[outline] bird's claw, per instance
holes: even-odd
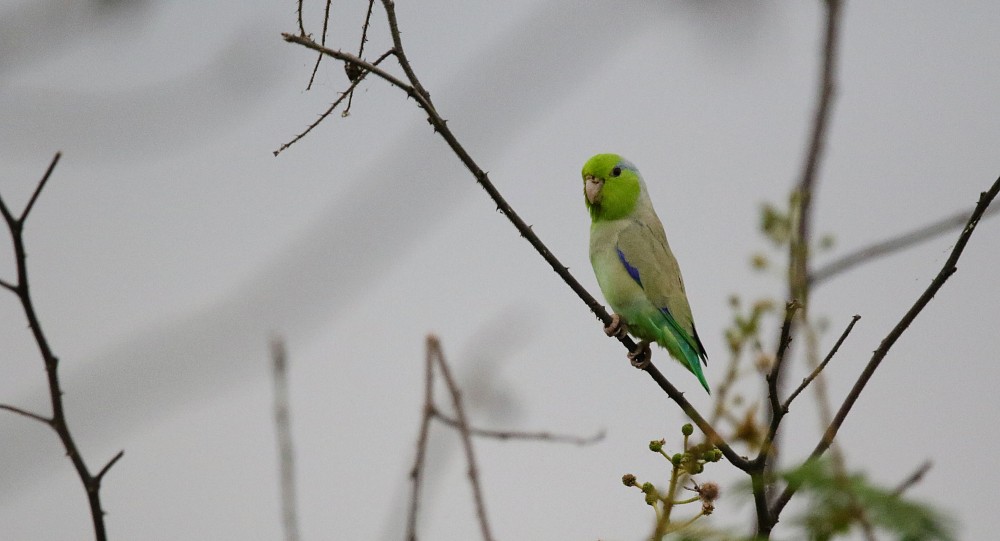
[[[621,317],[617,314],[612,314],[610,323],[604,329],[605,334],[610,337],[622,337],[626,335],[627,331],[627,324],[621,320]]]
[[[642,370],[647,369],[651,363],[651,354],[650,343],[644,340],[639,343],[635,349],[627,355],[633,367]]]

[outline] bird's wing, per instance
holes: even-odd
[[[695,329],[692,314],[685,290],[679,266],[668,245],[664,231],[658,220],[654,216],[653,220],[634,220],[619,233],[616,246],[620,260],[634,280],[640,285],[650,302],[664,314],[671,326],[682,331],[682,338],[704,359],[704,349]]]

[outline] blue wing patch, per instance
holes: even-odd
[[[629,264],[624,254],[620,249],[616,247],[616,251],[621,262],[630,276],[636,283],[642,287],[642,283],[640,277],[638,269]]]

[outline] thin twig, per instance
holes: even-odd
[[[557,434],[545,431],[539,432],[509,431],[493,430],[469,427],[469,434],[473,436],[501,440],[529,440],[542,441],[550,443],[566,443],[581,446],[594,444],[604,439],[607,431],[602,430],[592,436],[586,437],[562,434]],[[447,415],[435,408],[432,413],[434,417],[450,427],[461,428],[458,420]]]
[[[23,235],[24,223],[62,155],[57,152],[42,178],[37,185],[24,209],[17,219],[0,196],[0,212],[9,230],[13,246],[17,279],[15,284],[3,282],[4,287],[14,293],[18,298],[45,367],[52,413],[51,419],[10,406],[1,407],[6,410],[45,422],[56,432],[87,494],[95,536],[98,541],[105,541],[107,537],[104,515],[100,499],[101,482],[108,469],[121,458],[122,451],[95,475],[91,474],[71,433],[66,419],[62,397],[63,393],[58,373],[59,360],[52,350],[43,330],[30,293],[27,265],[27,255]]]
[[[294,447],[291,431],[290,411],[287,373],[288,369],[287,353],[284,341],[276,336],[270,343],[274,399],[274,418],[278,450],[282,513],[282,523],[286,541],[297,541],[300,537],[297,513],[296,481],[294,459]]]
[[[912,474],[899,484],[893,492],[894,496],[901,496],[903,493],[916,484],[921,481],[926,474],[932,467],[932,462],[929,460],[921,464]]]
[[[490,541],[494,539],[490,530],[476,462],[470,434],[468,421],[466,417],[460,391],[453,377],[449,368],[439,341],[434,335],[427,337],[428,348],[432,351],[445,383],[451,397],[466,458],[468,468],[467,473],[473,493],[477,516],[484,541]]]
[[[303,17],[303,0],[297,0],[297,20],[301,36],[308,36],[304,28]]]
[[[826,10],[826,22],[823,51],[822,70],[820,77],[819,91],[808,148],[796,193],[798,197],[798,222],[797,233],[790,242],[789,273],[790,298],[795,299],[806,305],[808,300],[808,278],[809,244],[811,237],[811,212],[817,176],[824,153],[826,138],[836,86],[835,76],[837,67],[840,15],[842,4],[840,0],[825,0]]]
[[[841,426],[866,385],[897,340],[945,283],[957,270],[956,265],[983,214],[1000,191],[1000,178],[998,178],[989,189],[981,194],[979,201],[948,258],[932,282],[884,339],[875,351],[841,406],[831,423],[807,460],[816,460],[829,448]],[[789,483],[772,507],[775,518],[799,487],[799,483]]]
[[[434,355],[429,338],[428,340],[425,358],[424,401],[420,431],[418,435],[414,463],[410,473],[411,483],[411,494],[407,520],[407,532],[405,538],[409,541],[416,541],[417,537],[416,532],[420,498],[420,489],[422,483],[429,431],[435,408],[433,391]]]
[[[844,255],[824,265],[810,274],[810,283],[814,286],[821,284],[857,266],[875,259],[885,257],[920,243],[937,237],[952,230],[962,226],[967,222],[969,216],[968,212],[963,210],[944,218],[916,229],[882,241],[877,242]],[[1000,214],[1000,206],[990,208],[983,214],[982,219],[986,219]]]
[[[772,426],[776,431],[781,414],[778,382],[787,352],[792,339],[791,335],[793,322],[796,316],[796,312],[802,307],[800,303],[794,299],[786,303],[784,319],[781,327],[775,360],[771,369],[766,377],[768,385],[768,396],[771,409]]]
[[[786,400],[782,407],[786,414],[791,403],[821,372],[837,352],[842,344],[850,333],[857,322],[861,317],[860,315],[854,315],[848,325],[822,362],[809,374]]]
[[[362,28],[362,32],[357,58],[364,58],[364,48],[367,41],[367,35],[374,4],[374,0],[369,0],[369,4],[365,19]],[[348,96],[348,101],[342,114],[344,118],[349,115],[353,99],[353,90],[351,90]],[[357,75],[354,66],[345,63],[345,70],[352,81]]]
[[[116,455],[105,464],[95,477],[99,480],[104,477],[106,473],[110,470],[110,468],[122,458],[124,454],[124,450],[120,450]]]
[[[331,4],[333,0],[327,0],[325,6],[325,10],[320,44],[325,46],[326,42]],[[322,53],[318,55],[306,89],[307,90],[311,90],[313,83],[323,56]],[[302,37],[306,37],[304,33]]]
[[[13,413],[17,414],[50,426],[52,425],[52,419],[17,407],[5,404],[0,404],[0,409],[9,411]]]
[[[352,94],[354,89],[362,82],[370,71],[362,71],[351,83],[347,90],[341,93],[340,97],[331,104],[325,112],[321,114],[317,120],[312,123],[302,132],[298,134],[288,142],[281,145],[277,150],[273,151],[273,155],[277,156],[283,151],[291,146],[303,138],[329,116],[344,99]],[[388,51],[379,57],[372,65],[377,65],[390,55],[393,51]]]
[[[382,0],[389,19],[395,55],[410,83],[405,82],[378,67],[351,54],[326,48],[308,39],[286,33],[281,34],[286,41],[296,43],[357,66],[372,73],[407,93],[428,115],[428,121],[472,174],[496,205],[498,211],[505,215],[518,231],[606,327],[612,319],[605,309],[579,282],[542,242],[529,225],[519,216],[491,182],[486,172],[481,169],[451,131],[430,100],[429,94],[423,88],[412,69],[403,50],[391,0]],[[654,365],[650,364],[646,371],[660,387],[719,449],[729,461],[745,471],[749,466],[749,461],[736,453],[714,428],[659,371]],[[617,338],[629,352],[635,350],[636,344],[629,336],[622,336]]]
[[[56,152],[45,173],[33,192],[18,221],[23,224],[36,202],[42,190],[48,181],[61,157],[61,152]]]
[[[778,384],[784,359],[787,355],[788,347],[791,341],[791,330],[798,310],[803,308],[795,299],[786,303],[784,320],[782,325],[774,363],[766,378],[768,389],[770,416],[768,429],[761,444],[760,450],[753,463],[761,476],[775,463],[777,448],[775,442],[780,424],[785,412],[780,406],[779,388]],[[771,520],[766,513],[767,508],[764,504],[764,494],[754,494],[758,516],[758,524]],[[762,489],[766,488],[761,480],[752,485],[755,491],[758,484]]]
[[[799,301],[802,308],[798,318],[792,320],[789,330],[791,336],[795,335],[797,320],[807,321],[809,311],[809,268],[813,199],[818,174],[824,153],[826,139],[835,91],[842,2],[838,0],[825,0],[825,26],[822,63],[817,100],[808,147],[801,174],[795,193],[797,206],[793,205],[793,215],[797,216],[797,227],[789,242],[788,281],[788,301]],[[757,459],[764,460],[764,473],[769,474],[776,466],[775,452],[780,448],[777,429],[782,416],[780,409],[776,409],[780,401],[777,394],[784,386],[780,365],[777,361],[768,383],[772,417],[766,443]],[[757,526],[759,536],[766,540],[778,519],[778,513],[763,513],[758,505]],[[764,490],[768,488],[766,483],[758,487]]]

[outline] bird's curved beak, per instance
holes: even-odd
[[[585,195],[588,201],[591,205],[600,204],[602,197],[602,191],[604,183],[604,179],[596,178],[588,174],[585,178]]]

